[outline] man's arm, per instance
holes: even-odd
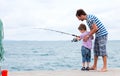
[[[85,36],[83,40],[86,41],[88,40],[90,36],[91,36],[95,33],[97,33],[95,32],[99,29],[98,28],[96,24],[93,24],[90,30],[90,33],[89,34]]]
[[[96,33],[96,32],[98,29],[98,28],[96,24],[93,24],[91,29],[90,30],[89,36],[91,36]]]

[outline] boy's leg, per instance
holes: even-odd
[[[89,71],[90,68],[89,67],[90,62],[87,62],[87,66],[85,70]]]
[[[97,68],[97,66],[98,56],[94,56],[94,63],[92,67],[91,66],[90,70],[96,70]]]
[[[91,61],[91,50],[89,49],[85,50],[87,51],[86,59],[87,63],[87,66],[88,68]]]
[[[100,70],[103,72],[107,71],[107,56],[103,56],[102,59],[103,57],[103,68]]]
[[[87,67],[89,67],[90,62],[87,62]]]
[[[83,62],[82,65],[82,67],[85,67],[85,62]]]
[[[84,71],[85,69],[85,61],[84,63],[83,61],[81,70]]]
[[[83,70],[84,72],[85,68],[85,49],[83,45],[81,48],[82,61],[82,66],[81,70]]]

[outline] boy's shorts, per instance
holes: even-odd
[[[90,62],[91,60],[91,50],[83,46],[81,48],[82,60],[83,64],[85,62]]]
[[[97,56],[107,56],[106,47],[107,39],[107,35],[106,35],[99,37],[95,38],[94,49],[94,55]]]

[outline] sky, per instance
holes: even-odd
[[[120,15],[119,17],[120,9],[120,1],[118,0],[0,0],[0,19],[2,20],[4,28],[4,40],[35,40],[39,41],[60,40],[71,40],[74,38],[70,35],[67,35],[54,32],[45,30],[37,29],[33,29],[36,28],[46,28],[60,31],[69,33],[74,34],[80,35],[80,33],[77,29],[80,23],[85,23],[86,25],[86,22],[84,20],[83,22],[78,20],[75,15],[76,14],[76,10],[81,8],[85,10],[87,14],[93,14],[97,16],[103,23],[108,31],[109,35],[108,36],[108,40],[120,40],[120,35],[117,33],[120,33]]]

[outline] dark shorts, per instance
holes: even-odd
[[[90,62],[91,60],[91,50],[83,46],[81,48],[82,60],[82,62]]]
[[[106,35],[99,37],[95,38],[94,47],[94,55],[97,56],[107,56],[106,47],[107,39],[107,35]]]

